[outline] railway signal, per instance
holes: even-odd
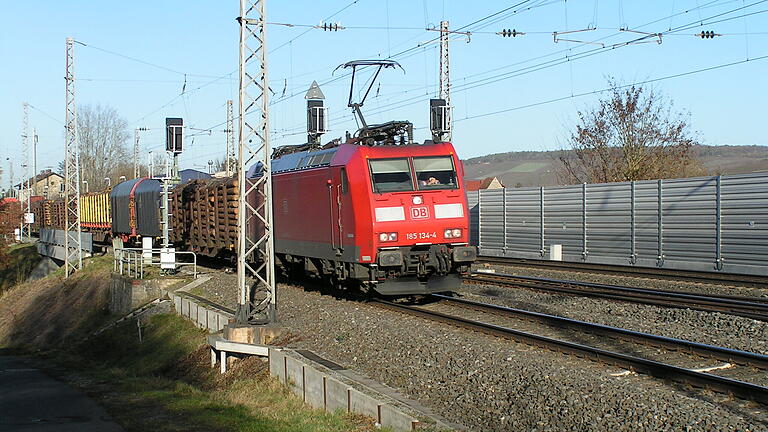
[[[323,106],[325,97],[316,81],[314,80],[305,96],[307,103],[307,121],[308,143],[313,144],[320,144],[320,136],[327,132],[327,108]]]

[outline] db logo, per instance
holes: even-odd
[[[411,218],[414,219],[425,219],[429,218],[429,212],[427,207],[423,206],[421,207],[413,207],[409,210],[411,210]]]

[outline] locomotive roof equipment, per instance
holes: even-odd
[[[341,69],[352,68],[352,74],[348,102],[348,107],[352,108],[354,113],[362,126],[359,132],[369,128],[369,126],[365,121],[361,109],[367,97],[382,69],[399,67],[405,73],[401,65],[395,61],[391,60],[355,60],[339,65],[334,71]],[[358,67],[367,67],[369,66],[377,66],[376,70],[363,96],[359,102],[353,102],[353,92],[356,72]],[[409,142],[412,143],[412,137]],[[373,127],[379,126],[375,124]]]

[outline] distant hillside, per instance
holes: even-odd
[[[562,152],[558,151],[537,152],[525,151],[493,154],[469,159],[464,162],[466,178],[475,179],[496,176],[507,187],[549,186],[558,184],[555,172],[562,166],[558,159]],[[709,175],[726,174],[739,174],[757,171],[768,171],[768,146],[697,146],[694,151]]]

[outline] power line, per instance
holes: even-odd
[[[276,51],[293,42],[311,31],[313,29],[308,29],[286,42],[270,50],[269,55]],[[321,21],[327,21],[331,19],[341,13],[347,9],[360,1],[361,0],[354,0],[348,4]]]
[[[485,80],[493,80],[486,83],[489,84],[500,81],[500,79],[494,79],[507,75],[506,79],[522,75],[518,73],[527,69],[532,69],[531,72],[541,70],[541,67],[550,63],[550,68],[577,59],[592,55],[593,51],[599,49],[593,49],[584,53],[576,53],[580,57],[571,56],[567,56],[561,59],[556,59],[552,60],[525,68],[486,78]],[[527,2],[523,2],[482,18],[460,28],[462,30],[470,26],[480,22],[486,20],[490,17],[497,16],[506,11],[511,11],[508,15],[525,11],[555,3],[560,0],[545,2],[541,1],[525,8],[513,9]],[[467,76],[463,78],[464,80],[471,77],[480,76],[498,70],[517,65],[524,64],[528,62],[565,52],[569,52],[573,49],[563,49],[542,56],[538,56],[527,60],[491,70]],[[672,15],[682,15],[690,13],[694,10],[712,7],[721,0],[713,0],[709,2],[694,8],[679,12]],[[391,57],[399,56],[403,53],[415,50],[413,49],[423,48],[435,40],[432,40],[400,52]],[[618,32],[596,39],[590,42],[594,43],[611,38],[624,33],[622,30]],[[670,17],[665,17],[651,21],[636,27],[633,29],[640,29],[658,22],[665,20]],[[636,39],[632,41],[615,44],[611,46],[602,48],[611,50],[619,47],[626,46],[630,43],[640,40]],[[277,101],[274,103],[282,102],[303,93],[303,91],[299,91]],[[475,82],[465,83],[458,87],[464,87],[480,82],[475,80]],[[373,113],[379,113],[389,111],[387,110],[381,110],[379,106]],[[413,100],[418,100],[420,96],[407,99],[402,102]],[[340,119],[344,119],[349,118],[349,115],[343,115]],[[399,103],[395,102],[388,105],[388,107]],[[390,93],[393,94],[400,94],[408,92]],[[746,7],[761,3],[757,2]],[[403,58],[411,57],[414,53]],[[336,80],[330,80],[327,82],[332,82]],[[733,13],[733,10],[728,12]],[[460,91],[460,89],[455,90]]]
[[[481,80],[466,82],[458,86],[455,90],[460,91],[464,91],[484,85],[488,85],[502,80],[511,78],[562,64],[569,61],[573,61],[620,47],[625,46],[644,38],[639,38],[633,40],[615,44],[602,50],[600,49],[594,49],[579,53],[573,56],[551,60],[524,68],[486,78]],[[376,114],[388,111],[388,109],[380,109],[391,106],[398,108],[408,101],[423,97],[420,95],[416,97],[394,102],[374,110]],[[695,8],[673,14],[675,16],[689,13],[694,10],[708,8],[712,7],[719,0],[715,0]],[[567,50],[562,50],[546,55],[537,57],[500,68],[494,70],[499,70],[511,66],[522,64],[532,60],[548,57]],[[499,16],[504,10],[487,16],[467,25],[461,28],[466,28],[493,17],[506,18]],[[282,102],[304,93],[303,88],[302,90],[288,95],[273,102],[275,104]],[[416,46],[392,55],[392,58],[421,47],[425,47],[427,43],[421,43]],[[542,2],[531,4],[527,9],[538,7],[557,2],[558,1],[551,1],[546,3]],[[665,17],[634,28],[638,29],[669,18]],[[347,75],[343,75],[338,77],[327,80],[323,84],[331,83],[342,79]],[[620,32],[597,39],[597,40],[606,39],[619,35],[622,32]],[[493,71],[485,71],[477,74],[469,75],[468,77],[480,76]],[[508,11],[515,7],[530,2],[522,2],[514,6],[504,9]],[[738,8],[721,14],[716,15],[714,17],[731,13],[742,8]],[[334,120],[342,120],[350,117],[347,115]],[[750,7],[763,2],[757,2],[744,7]],[[222,125],[223,122],[209,128],[210,129]],[[398,92],[393,94],[403,94],[408,92]],[[700,23],[704,20],[700,20],[692,24]],[[681,31],[678,26],[674,31]],[[726,19],[735,19],[733,16]],[[672,35],[675,33],[665,33],[666,34]],[[285,131],[293,130],[290,128]],[[518,11],[512,11],[514,14]]]
[[[665,76],[657,78],[645,80],[613,87],[619,89],[638,85],[642,85],[696,74],[752,62],[768,59],[768,55],[765,55],[757,57],[718,65]],[[470,116],[455,120],[457,122],[495,115],[508,112],[529,108],[580,97],[597,94],[612,90],[612,86],[602,89],[571,95],[505,109]]]
[[[62,125],[66,124],[65,123],[49,114],[41,109],[37,107],[30,104],[28,104],[29,107],[39,112],[50,119]]]
[[[642,40],[649,36],[644,36],[639,38],[605,47],[595,48],[574,55],[552,60],[490,77],[475,81],[458,85],[453,88],[454,92],[464,91],[515,77],[556,66],[630,45],[639,40]],[[383,106],[373,110],[371,114],[377,114],[399,108],[412,101],[422,99],[422,94],[417,96],[394,102]],[[672,32],[679,31],[691,28],[690,26],[696,23],[703,23],[708,20],[744,9],[764,2],[768,0],[762,0],[752,4],[708,17],[690,24],[686,24],[671,30]],[[348,118],[348,115],[329,120],[331,124],[340,124],[336,121]],[[737,19],[742,16],[736,16],[723,19],[717,22],[726,20]],[[379,108],[394,107],[387,109],[381,109]],[[711,24],[709,22],[701,25],[707,25]]]
[[[106,53],[112,55],[152,67],[169,72],[185,76],[193,76],[205,78],[216,78],[212,75],[200,74],[194,74],[176,70],[171,68],[147,61],[111,50],[94,46],[78,40],[73,41],[82,46]]]

